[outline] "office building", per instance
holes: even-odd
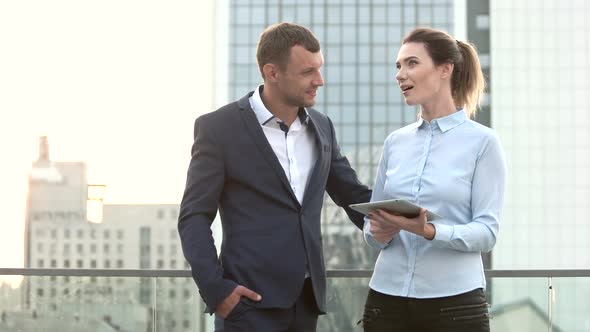
[[[268,25],[283,21],[293,22],[309,27],[320,41],[325,62],[322,72],[326,84],[318,92],[316,109],[328,115],[333,121],[341,149],[358,173],[361,181],[372,187],[384,140],[389,133],[417,120],[416,108],[405,105],[395,81],[395,60],[401,41],[407,32],[421,25],[442,29],[454,34],[456,12],[465,9],[452,0],[423,1],[379,0],[366,1],[346,0],[339,1],[331,0],[252,0],[248,1],[228,0],[217,3],[217,87],[215,104],[219,106],[242,97],[262,82],[255,58],[256,44],[260,34]],[[335,205],[326,194],[322,218],[324,254],[327,269],[353,269],[372,268],[377,253],[366,245],[359,230],[351,223],[343,210]],[[356,322],[360,317],[366,294],[367,280],[330,280],[332,292],[328,297],[328,307],[333,314],[321,317],[320,326],[321,331],[351,331],[357,328]]]
[[[493,255],[494,269],[586,269],[590,264],[590,224],[586,221],[590,211],[590,135],[586,127],[590,116],[590,103],[586,95],[590,89],[590,22],[590,5],[584,0],[513,1],[498,0],[490,2],[492,90],[492,124],[500,136],[507,156],[509,181],[500,236]],[[494,299],[496,303],[507,303],[529,298],[544,311],[551,305],[553,323],[566,331],[590,331],[589,311],[590,281],[583,278],[553,278],[550,284],[548,280],[505,281],[494,283]],[[554,291],[554,296],[547,296],[550,285]],[[516,324],[514,331],[525,331]]]
[[[42,137],[39,158],[33,165],[30,176],[25,235],[25,268],[119,269],[189,269],[183,256],[177,230],[178,206],[167,204],[137,205],[104,205],[101,223],[89,222],[86,217],[88,185],[86,175],[86,165],[81,162],[55,162],[50,159],[47,138]],[[189,331],[202,328],[203,320],[203,308],[193,280],[189,278],[159,278],[85,277],[52,276],[39,278],[27,277],[24,283],[23,303],[27,312],[35,312],[38,318],[60,316],[64,317],[101,320],[125,331],[144,331],[152,325],[152,310],[156,309],[158,314],[157,327],[167,331]]]
[[[282,21],[295,22],[309,27],[320,40],[325,61],[323,72],[325,86],[319,90],[315,108],[329,116],[334,124],[342,151],[349,159],[363,182],[372,186],[384,139],[390,132],[416,120],[416,109],[405,104],[395,82],[395,59],[403,36],[418,25],[425,25],[453,32],[456,7],[453,0],[427,1],[334,1],[286,0],[276,1],[253,0],[249,1],[222,1],[218,6],[218,26],[218,44],[228,45],[228,49],[218,48],[218,52],[227,53],[218,57],[229,64],[229,72],[220,74],[221,80],[227,83],[227,95],[221,88],[218,94],[223,94],[226,100],[217,99],[217,103],[222,104],[242,97],[262,82],[255,58],[256,43],[260,34],[268,25]],[[349,221],[342,209],[336,206],[326,197],[323,219],[325,253],[328,268],[371,268],[375,256],[365,245],[359,232]],[[225,66],[221,63],[217,63],[218,69]],[[229,79],[222,80],[225,73]]]

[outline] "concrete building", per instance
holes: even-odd
[[[89,222],[86,217],[86,208],[88,187],[85,164],[81,162],[55,162],[50,159],[47,138],[41,138],[39,159],[34,163],[31,172],[25,236],[26,255],[25,268],[125,269],[189,269],[181,250],[177,229],[178,205],[104,205],[102,223]],[[35,311],[38,316],[66,317],[93,317],[117,326],[123,331],[145,331],[152,323],[152,309],[157,311],[157,327],[167,331],[188,331],[203,329],[204,317],[201,302],[192,278],[161,278],[156,280],[152,278],[66,277],[25,277],[23,297],[26,311]]]

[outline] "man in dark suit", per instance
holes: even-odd
[[[367,187],[361,184],[346,158],[341,155],[331,120],[313,108],[317,89],[324,84],[320,69],[324,62],[318,40],[307,28],[294,24],[282,23],[268,27],[260,37],[257,48],[257,61],[264,83],[241,99],[200,117],[195,121],[194,140],[186,187],[181,205],[178,227],[184,254],[192,269],[192,273],[209,313],[216,313],[216,331],[315,331],[318,315],[326,312],[326,275],[323,257],[320,219],[324,192],[328,192],[335,203],[344,208],[355,225],[362,229],[364,217],[348,208],[349,204],[369,201],[371,193]],[[220,255],[218,259],[210,227],[219,208],[223,233]]]

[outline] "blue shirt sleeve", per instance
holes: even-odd
[[[374,185],[371,200],[371,202],[385,199],[384,196],[384,186],[386,178],[387,162],[386,152],[387,150],[389,138],[384,142],[384,147],[379,164],[375,182]],[[370,224],[369,219],[365,217],[365,220],[363,230],[364,237],[367,244],[372,247],[380,250],[386,248],[391,242],[386,243],[382,243],[376,240],[373,235],[370,231]]]
[[[504,201],[504,195],[506,183],[506,165],[505,156],[498,137],[491,134],[479,153],[472,183],[471,199],[472,213],[472,220],[465,224],[450,224],[436,221],[431,223],[437,228],[433,244],[434,246],[450,248],[461,251],[476,251],[489,252],[495,244],[499,229],[500,214]]]

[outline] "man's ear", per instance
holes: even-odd
[[[263,66],[263,71],[265,79],[269,81],[270,82],[275,82],[279,79],[278,78],[279,69],[277,65],[270,63],[268,63]]]
[[[440,65],[439,68],[441,71],[441,78],[446,79],[451,78],[454,68],[454,64],[447,62]]]

